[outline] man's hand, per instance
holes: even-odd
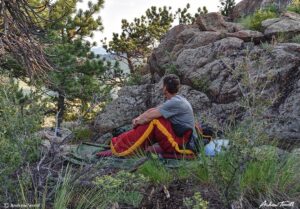
[[[135,117],[132,121],[132,123],[133,127],[136,127],[139,123],[140,118],[138,116],[136,119]]]
[[[133,127],[137,127],[135,126],[145,124],[147,123],[154,119],[162,116],[158,109],[156,108],[152,108],[148,110],[142,114],[132,120],[132,123]]]

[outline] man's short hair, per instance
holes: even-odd
[[[166,75],[163,79],[163,84],[166,88],[166,89],[169,93],[174,94],[178,92],[180,87],[180,80],[178,76],[174,74],[168,74],[170,75]]]

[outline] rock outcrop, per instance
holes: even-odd
[[[196,22],[199,27],[200,30],[203,31],[215,31],[224,32],[228,32],[228,28],[225,21],[219,13],[213,12],[214,13],[210,13],[202,15],[201,15],[197,18]]]
[[[279,11],[283,11],[292,1],[293,0],[243,0],[237,4],[233,10],[232,19],[238,19],[238,18],[252,14],[257,10],[259,9],[263,9],[271,6],[275,6]]]
[[[261,119],[268,124],[267,132],[271,139],[275,137],[292,143],[300,141],[300,44],[294,43],[268,43],[260,44],[261,41],[270,39],[270,34],[274,35],[278,32],[297,34],[300,20],[296,14],[288,13],[275,20],[268,20],[263,23],[265,29],[264,33],[247,30],[235,23],[225,22],[221,15],[214,13],[199,17],[195,25],[177,25],[167,33],[159,46],[154,50],[148,61],[149,75],[145,76],[145,85],[124,87],[119,93],[119,97],[106,107],[104,111],[97,116],[94,126],[103,134],[123,125],[131,123],[132,119],[147,109],[156,106],[163,101],[161,92],[162,82],[150,83],[157,80],[168,73],[176,73],[180,78],[183,85],[179,92],[190,101],[199,120],[203,120],[217,127],[223,127],[230,123],[244,120],[251,114],[243,103],[246,100],[251,101],[248,105],[256,105],[255,102],[266,102],[265,109]],[[219,21],[211,23],[211,18]]]
[[[283,33],[291,35],[296,35],[294,34],[300,33],[300,15],[295,13],[289,12],[288,12],[284,14],[279,18],[269,19],[262,22],[262,26],[265,28],[264,32],[265,36],[270,36],[278,34]]]

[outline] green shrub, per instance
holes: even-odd
[[[166,67],[165,74],[174,74],[178,76],[181,76],[178,74],[180,74],[175,64],[171,63],[172,64],[168,64]]]
[[[92,135],[92,131],[88,128],[80,127],[78,129],[77,127],[74,131],[74,138],[77,142],[79,141],[88,140],[90,139]]]
[[[141,191],[143,191],[147,185],[148,181],[143,175],[131,173],[125,171],[121,171],[113,175],[109,175],[99,176],[95,178],[94,182],[91,182],[91,186],[86,187],[78,185],[77,172],[79,170],[68,166],[60,172],[60,177],[54,184],[54,190],[44,191],[43,196],[48,198],[51,193],[54,193],[54,198],[42,203],[41,208],[48,208],[49,204],[54,206],[49,208],[57,209],[68,208],[84,209],[97,208],[112,208],[114,203],[123,204],[136,208],[139,206],[143,198]]]
[[[1,123],[0,130],[0,163],[1,167],[0,176],[0,200],[4,200],[8,196],[4,197],[4,193],[8,193],[11,199],[16,198],[15,193],[17,188],[15,184],[16,181],[14,173],[18,172],[22,174],[22,168],[26,163],[30,163],[38,160],[40,153],[39,148],[41,140],[33,134],[38,131],[42,122],[41,112],[42,108],[38,103],[38,97],[31,93],[26,95],[23,94],[23,91],[18,89],[18,85],[12,81],[0,83],[0,119]]]
[[[206,93],[208,90],[210,83],[209,79],[205,78],[201,78],[203,79],[194,79],[192,80],[192,84],[193,88],[194,88],[199,91]]]
[[[274,45],[267,42],[263,42],[265,43],[261,43],[261,45],[260,45],[262,49],[264,49],[266,52],[271,53],[273,51],[274,47]]]
[[[142,83],[142,75],[138,73],[133,73],[135,74],[130,74],[128,78],[127,77],[126,85],[130,86],[135,85],[141,85]]]
[[[300,14],[300,0],[293,0],[289,7],[288,6],[288,11],[294,12]]]
[[[134,207],[138,207],[142,200],[143,196],[140,192],[143,187],[147,186],[148,178],[147,178],[140,174],[136,174],[130,173],[123,171],[119,171],[116,175],[112,176],[108,175],[97,177],[95,181],[96,184],[102,192],[103,195],[102,199],[103,203],[101,205],[106,207],[112,203],[121,203],[130,205]]]
[[[247,28],[252,29],[250,30],[254,30],[261,31],[262,29],[262,25],[261,23],[265,20],[275,18],[278,16],[277,13],[272,10],[258,10],[252,15],[246,17],[240,20],[240,23]]]
[[[200,192],[196,192],[193,197],[189,198],[185,198],[183,201],[184,205],[189,209],[206,209],[208,208],[208,204],[209,204],[207,201],[203,200],[203,199]]]
[[[111,208],[114,203],[124,204],[128,206],[138,207],[142,200],[143,196],[141,192],[147,184],[148,179],[138,174],[133,174],[123,171],[121,171],[114,175],[106,175],[98,177],[87,187],[79,185],[78,172],[78,168],[75,169],[68,165],[66,168],[62,168],[58,178],[49,177],[42,192],[36,192],[31,196],[29,195],[32,189],[30,186],[35,183],[31,177],[32,176],[18,176],[18,184],[16,190],[19,190],[18,199],[15,201],[21,204],[40,204],[40,208],[50,208],[57,209],[70,208],[79,209],[102,208]]]

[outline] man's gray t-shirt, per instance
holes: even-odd
[[[174,131],[175,131],[176,135],[181,136],[182,136],[185,131],[189,129],[193,129],[194,127],[194,122],[195,124],[193,110],[191,104],[183,97],[179,95],[175,95],[170,99],[163,103],[162,105],[158,106],[158,109],[162,116],[167,119],[172,123]]]

